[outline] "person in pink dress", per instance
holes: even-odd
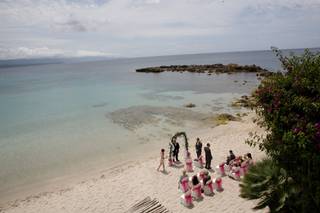
[[[160,163],[157,169],[158,172],[161,166],[163,167],[163,171],[162,169],[163,173],[165,170],[165,166],[164,162],[165,156],[164,157],[165,150],[163,149],[161,149],[160,158]]]

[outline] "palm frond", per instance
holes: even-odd
[[[240,184],[241,189],[240,193],[240,197],[244,198],[249,200],[258,199],[258,202],[254,209],[262,209],[268,206],[271,212],[277,212],[282,211],[285,205],[290,194],[294,192],[292,182],[284,169],[280,168],[270,159],[265,159],[252,166]]]

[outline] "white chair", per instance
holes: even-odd
[[[214,179],[214,188],[218,191],[223,191],[224,190],[222,186],[222,180],[219,176],[218,178]]]
[[[173,161],[170,157],[168,160],[168,166],[171,167],[174,165]]]
[[[225,176],[226,175],[225,170],[225,163],[223,163],[219,164],[217,167],[216,165],[216,169],[217,173],[221,175],[221,176]]]
[[[248,167],[248,166],[246,163],[245,165],[241,165],[240,170],[240,175],[243,176],[247,173]]]
[[[240,167],[233,167],[231,171],[230,171],[228,175],[230,175],[228,176],[236,180],[240,180],[240,175],[241,177],[240,171]]]
[[[201,172],[197,173],[197,176],[200,181],[204,179],[205,175],[204,171],[199,171]]]
[[[230,165],[225,164],[224,167],[224,168],[226,175],[229,171],[230,173],[230,168],[231,170]]]
[[[181,180],[180,185],[180,190],[184,193],[188,191],[189,189],[189,178],[187,177],[185,177]]]
[[[201,155],[198,159],[194,160],[194,165],[197,167],[202,169],[204,165],[203,157]]]
[[[204,194],[209,196],[214,194],[214,188],[212,180],[208,180],[205,185],[203,185]]]
[[[197,200],[199,200],[203,198],[201,190],[201,184],[199,183],[195,186],[193,186],[192,191],[192,196]]]
[[[186,161],[186,166],[185,164],[186,168],[186,171],[189,172],[193,172],[192,159],[191,158],[187,158]]]
[[[191,207],[193,204],[191,192],[190,190],[188,191],[182,195],[180,196],[180,200],[181,204],[185,206],[186,207]]]

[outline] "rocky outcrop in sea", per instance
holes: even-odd
[[[228,74],[244,72],[251,73],[257,73],[257,76],[265,76],[271,74],[269,71],[254,64],[253,65],[249,65],[227,64],[228,65],[220,64],[210,64],[208,65],[172,65],[168,66],[150,67],[138,69],[136,69],[136,72],[149,73],[173,72],[181,72],[202,73],[206,73],[210,75],[214,73],[228,73]]]

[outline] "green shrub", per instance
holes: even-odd
[[[284,170],[289,178],[293,180],[296,190],[295,194],[291,194],[283,208],[287,206],[294,206],[295,211],[300,212],[314,212],[320,210],[320,53],[312,53],[307,49],[302,56],[294,56],[284,57],[279,50],[274,49],[282,64],[284,71],[267,77],[263,80],[258,88],[253,95],[256,100],[256,111],[259,117],[260,125],[266,128],[268,134],[263,138],[255,135],[252,140],[246,141],[252,146],[258,145],[260,149],[265,151],[269,157],[273,160],[276,166]]]
[[[254,199],[259,199],[257,206],[253,209],[262,209],[268,206],[271,212],[278,212],[276,211],[286,212],[290,210],[289,206],[287,205],[288,199],[291,195],[295,193],[295,189],[292,183],[292,179],[288,178],[285,170],[280,168],[275,164],[273,160],[269,159],[264,159],[255,165],[251,167],[249,171],[245,176],[240,185],[241,187],[241,192],[240,196],[251,200]]]

